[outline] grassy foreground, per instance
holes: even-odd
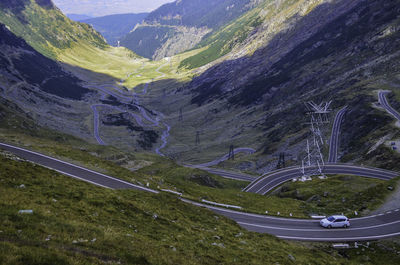
[[[186,204],[169,194],[154,195],[132,190],[115,191],[102,188],[61,175],[55,172],[28,162],[20,161],[9,153],[0,152],[0,264],[235,264],[361,264],[394,264],[400,262],[400,258],[396,250],[400,247],[397,242],[387,241],[374,243],[368,248],[362,247],[358,249],[334,250],[328,244],[286,242],[267,235],[247,232],[232,221],[205,209]],[[33,210],[33,214],[20,214],[18,210]]]
[[[312,260],[320,264],[334,264],[332,258],[322,251],[316,252],[311,248],[279,240],[267,235],[260,235],[246,232],[233,222],[204,209],[185,204],[174,197],[166,194],[155,195],[134,191],[117,191],[105,189],[63,176],[45,168],[28,163],[14,160],[0,155],[0,209],[2,217],[0,223],[0,264],[97,264],[106,263],[115,264],[119,263],[126,264],[263,264],[275,262],[286,263],[290,262],[289,254],[296,258],[297,262],[303,263]],[[18,214],[20,209],[32,209],[34,214]]]

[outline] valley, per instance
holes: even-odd
[[[4,218],[0,223],[0,247],[5,254],[0,254],[0,264],[41,264],[57,260],[54,264],[120,263],[132,264],[263,264],[272,262],[307,264],[312,260],[317,264],[376,264],[398,260],[399,211],[398,206],[400,161],[399,144],[400,77],[399,50],[400,4],[395,0],[310,1],[296,0],[206,1],[184,0],[164,5],[150,13],[126,35],[121,47],[109,46],[102,35],[90,25],[70,20],[49,0],[15,0],[0,4],[0,188],[3,200],[0,210]],[[352,226],[346,230],[321,229],[314,218],[340,213],[350,218]],[[348,249],[340,250],[332,247],[332,242],[349,244]],[[20,215],[20,209],[33,209],[33,215]],[[356,243],[366,244],[361,253]]]

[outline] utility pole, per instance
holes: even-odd
[[[229,156],[228,155],[228,160],[234,160],[235,155],[234,150],[234,146],[232,145],[230,145]]]
[[[275,157],[279,157],[278,162],[276,167],[277,169],[281,169],[286,167],[286,157],[289,157],[293,155],[289,154],[288,154],[284,152],[279,153],[278,155],[274,155]]]
[[[196,140],[195,143],[197,147],[200,143],[200,131],[197,131],[196,134]]]
[[[179,121],[183,121],[183,112],[182,108],[180,108],[179,113]]]

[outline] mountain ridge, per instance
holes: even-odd
[[[85,19],[80,19],[79,22],[85,23],[90,25],[96,30],[103,35],[109,44],[116,47],[119,41],[132,30],[133,30],[135,26],[143,21],[143,19],[150,13],[138,13],[134,14],[130,13],[128,14],[121,14],[111,15],[100,17]]]
[[[182,0],[164,5],[149,14],[141,25],[137,27],[122,40],[121,44],[138,54],[147,58],[152,58],[158,60],[164,57],[172,56],[179,53],[193,48],[212,31],[233,20],[252,8],[258,4],[259,0],[231,0],[225,1],[209,0],[205,1],[195,0]]]

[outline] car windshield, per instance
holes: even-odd
[[[332,222],[333,221],[336,219],[332,216],[331,216],[327,218],[327,220]]]

